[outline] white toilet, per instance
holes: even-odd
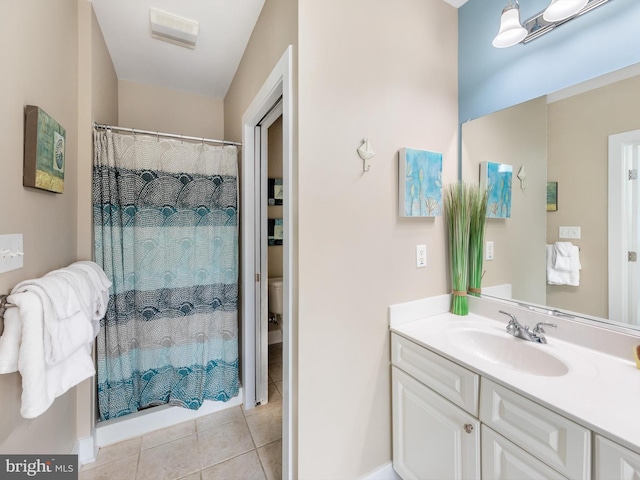
[[[268,305],[269,313],[274,316],[278,323],[280,322],[283,312],[283,277],[272,277],[268,279]]]

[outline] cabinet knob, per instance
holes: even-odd
[[[464,427],[465,432],[468,433],[472,433],[474,426],[471,424],[465,424]]]

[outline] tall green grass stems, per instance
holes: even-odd
[[[462,183],[450,184],[445,190],[444,201],[445,216],[448,228],[449,250],[452,284],[452,297],[451,312],[457,315],[468,315],[468,310],[467,290],[475,295],[479,294],[482,272],[482,266],[484,231],[486,220],[487,191],[476,185],[470,185]]]

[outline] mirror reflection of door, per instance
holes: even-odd
[[[638,218],[640,214],[640,196],[638,190],[638,171],[640,151],[640,130],[637,130],[609,136],[609,170],[608,174],[609,238],[609,318],[629,325],[640,326],[640,312],[638,299],[640,292],[640,264],[638,260],[640,232],[640,222]]]

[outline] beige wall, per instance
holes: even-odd
[[[507,219],[487,219],[485,241],[494,241],[494,261],[484,261],[485,274],[482,283],[483,287],[505,284],[513,284],[513,298],[546,305],[545,272],[546,178],[547,133],[546,126],[547,108],[545,96],[525,103],[464,123],[462,127],[462,163],[463,179],[468,182],[477,183],[479,179],[479,166],[481,162],[488,161],[508,164],[513,167],[512,190],[512,208],[511,217]],[[521,167],[525,167],[526,177],[523,190],[517,174]]]
[[[224,139],[224,108],[222,99],[173,90],[153,85],[127,81],[120,79],[118,83],[118,109],[119,115],[118,126],[183,135],[218,139]]]
[[[289,45],[297,45],[297,20],[298,4],[297,0],[266,0],[232,83],[224,100],[224,119],[226,140],[242,142],[242,131],[241,124],[242,116]]]
[[[608,304],[607,215],[608,135],[640,129],[640,94],[640,77],[634,77],[553,103],[548,105],[549,145],[549,158],[548,173],[549,181],[558,181],[558,211],[547,213],[547,242],[559,241],[557,228],[561,225],[581,226],[581,240],[570,240],[580,247],[580,256],[582,267],[579,287],[561,286],[547,286],[547,303],[556,307],[604,318],[608,318]]]
[[[93,122],[117,124],[118,116],[118,85],[115,70],[91,4],[85,0],[77,0],[78,6],[78,137],[78,175],[77,236],[77,259],[93,260],[92,217],[92,177],[93,147],[92,126]],[[85,381],[76,388],[77,402],[76,420],[77,424],[77,438],[84,438],[90,436],[95,416],[95,377]]]
[[[6,293],[21,280],[40,276],[51,270],[68,264],[76,259],[78,112],[78,47],[77,0],[59,0],[55,2],[43,2],[39,0],[12,0],[3,2],[4,9],[11,14],[0,16],[0,41],[3,46],[3,72],[0,102],[3,106],[0,118],[0,140],[3,146],[2,171],[0,178],[0,234],[20,233],[24,235],[24,268],[0,275],[0,293]],[[8,374],[0,376],[0,450],[4,453],[70,453],[76,440],[76,399],[74,390],[59,398],[49,410],[36,419],[26,420],[20,416],[21,377],[17,374]],[[28,104],[40,106],[66,129],[65,193],[59,195],[22,187],[24,106]]]
[[[53,269],[64,266],[80,258],[91,258],[91,177],[92,153],[91,119],[117,119],[117,86],[112,65],[89,3],[84,0],[49,1],[10,1],[12,15],[0,18],[0,38],[4,45],[20,45],[19,49],[5,49],[3,85],[0,95],[5,106],[0,121],[0,134],[6,149],[0,181],[0,205],[12,207],[3,209],[0,225],[0,233],[23,233],[25,251],[24,268],[0,275],[0,293],[6,293],[19,281],[40,276]],[[0,452],[5,453],[71,453],[77,438],[89,435],[92,417],[93,391],[90,380],[62,395],[43,415],[27,421],[20,416],[21,377],[17,374],[0,375]],[[66,128],[65,193],[58,195],[22,187],[23,137],[23,109],[26,104],[38,105]]]
[[[299,160],[298,164],[299,292],[299,379],[299,478],[359,478],[391,460],[391,397],[388,305],[449,292],[444,219],[398,218],[398,150],[404,146],[443,152],[445,185],[457,179],[457,10],[441,0],[324,0],[299,0]],[[364,173],[356,149],[366,136],[376,153],[369,173]],[[427,244],[428,266],[422,270],[415,267],[415,245]]]

